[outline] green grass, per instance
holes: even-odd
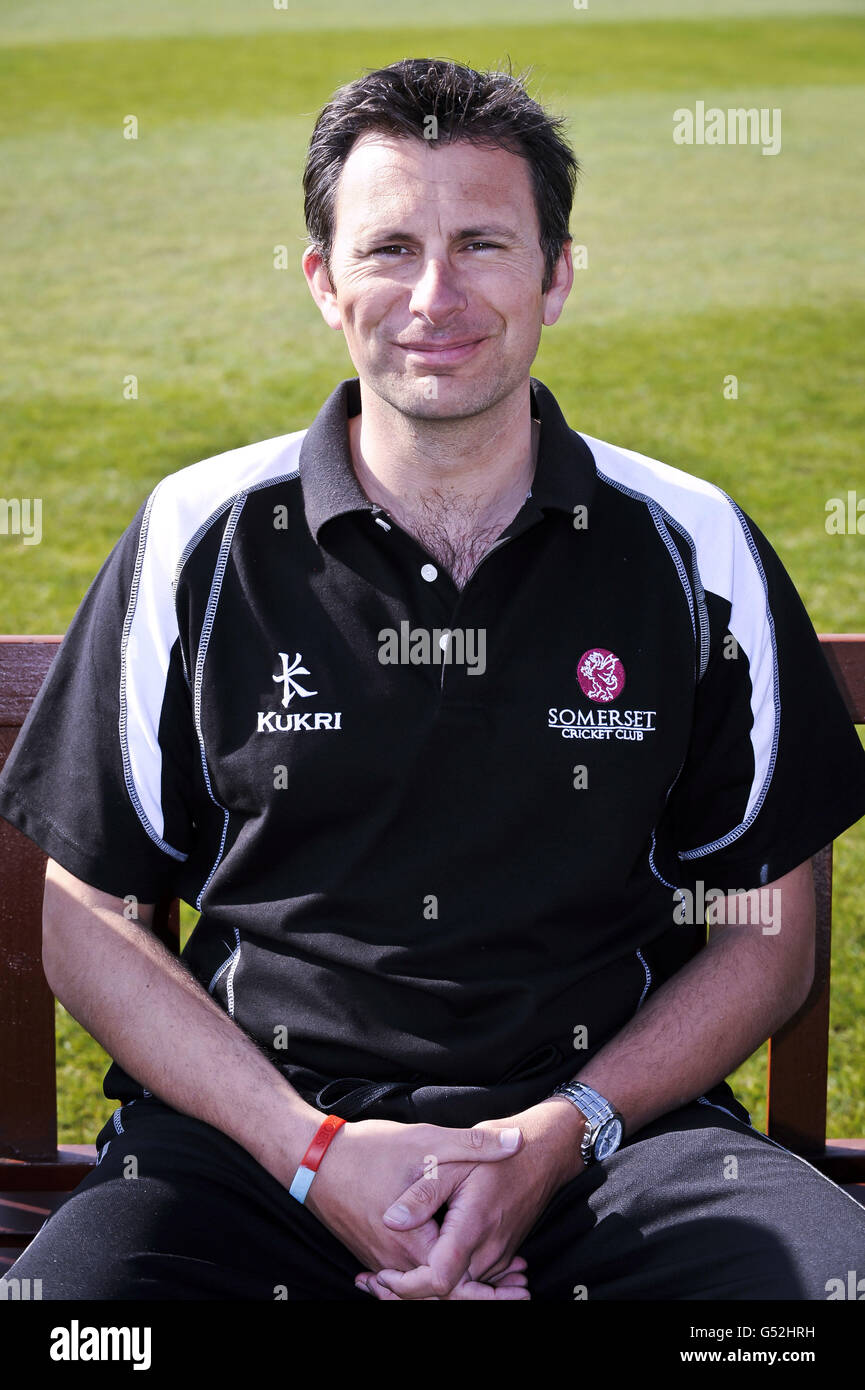
[[[304,427],[339,377],[353,373],[341,340],[324,327],[298,270],[303,231],[299,180],[312,120],[335,86],[405,54],[443,54],[474,63],[533,67],[531,90],[567,120],[584,172],[571,225],[589,255],[560,324],[546,332],[534,372],[554,390],[574,426],[712,479],[733,495],[775,543],[819,630],[865,631],[863,538],[825,534],[825,501],[862,486],[862,200],[856,136],[865,119],[861,4],[771,0],[654,1],[619,0],[578,13],[556,0],[487,0],[419,8],[381,2],[364,14],[346,0],[279,11],[234,0],[153,0],[147,5],[94,0],[76,6],[74,32],[62,0],[0,0],[0,151],[6,195],[0,202],[4,273],[0,289],[0,396],[4,417],[0,495],[43,498],[43,542],[37,547],[0,535],[0,632],[63,632],[88,584],[148,491],[166,473],[237,445]],[[838,852],[829,1124],[836,1135],[865,1132],[864,827],[843,836]],[[782,108],[783,151],[770,159],[753,147],[677,147],[671,140],[673,110],[701,99],[708,105]],[[57,1006],[61,1134],[65,1140],[90,1139],[112,1106],[99,1096],[105,1056]],[[740,1069],[734,1084],[761,1122],[763,1053]],[[132,113],[139,121],[139,139],[123,140],[122,120]],[[289,247],[290,270],[272,267],[278,245]],[[123,380],[138,377],[138,400],[123,400]],[[738,377],[738,400],[724,400],[723,380]]]
[[[67,42],[75,38],[136,37],[201,34],[224,35],[264,33],[270,36],[306,30],[324,34],[329,45],[338,33],[350,28],[405,31],[428,27],[431,11],[423,6],[409,7],[404,0],[379,0],[366,8],[353,0],[327,0],[327,5],[311,6],[303,0],[280,0],[286,8],[274,9],[273,4],[252,5],[248,0],[148,0],[145,5],[129,0],[79,0],[70,24],[68,0],[0,0],[0,43]],[[651,20],[769,16],[861,14],[861,0],[653,0],[650,8],[644,0],[591,0],[587,8],[576,13],[570,0],[531,0],[531,8],[522,0],[436,0],[435,19],[439,27],[485,24],[491,30],[501,25],[526,24],[547,26],[566,17],[576,26]]]

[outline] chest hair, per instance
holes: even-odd
[[[462,589],[511,518],[507,517],[489,519],[479,514],[480,509],[467,506],[464,497],[450,498],[437,492],[423,494],[411,515],[404,518],[401,523],[449,574],[458,588]]]

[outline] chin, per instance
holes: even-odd
[[[452,377],[431,375],[425,378],[406,379],[400,376],[387,378],[377,393],[401,413],[411,418],[430,420],[470,418],[493,406],[513,389],[512,384],[506,382],[500,377],[492,381],[468,380],[464,382]],[[431,395],[432,382],[437,394]]]

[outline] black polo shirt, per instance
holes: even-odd
[[[361,408],[357,381],[340,384],[308,429],[212,457],[165,478],[148,498],[90,586],[0,780],[0,812],[77,877],[115,896],[178,894],[202,914],[183,956],[196,977],[290,1077],[424,1078],[441,1085],[490,1085],[547,1046],[578,1069],[705,940],[705,925],[676,921],[676,888],[751,889],[777,880],[865,813],[865,758],[801,602],[775,553],[752,521],[717,487],[661,463],[570,430],[549,390],[532,381],[533,409],[542,422],[536,477],[524,505],[461,591],[418,542],[364,496],[351,467],[346,416]],[[106,1093],[129,1094],[116,1067]]]

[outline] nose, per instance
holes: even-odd
[[[467,306],[467,297],[459,285],[456,273],[445,258],[430,256],[425,261],[420,275],[413,288],[409,307],[412,312],[422,315],[431,323],[443,322],[453,314],[465,310]]]

